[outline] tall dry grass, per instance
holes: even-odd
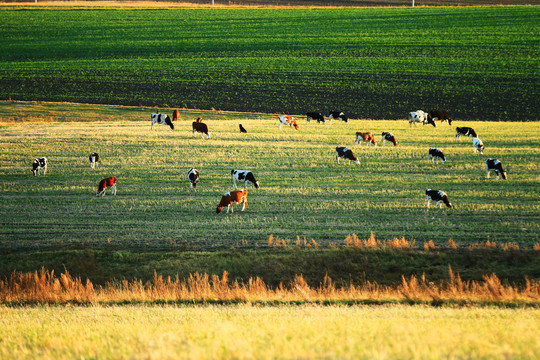
[[[9,304],[20,303],[93,303],[120,302],[271,302],[393,302],[430,302],[435,303],[454,302],[477,303],[507,303],[540,306],[540,280],[526,279],[523,286],[503,284],[495,274],[485,275],[481,281],[465,281],[449,267],[449,276],[446,281],[438,283],[431,282],[424,276],[402,277],[402,282],[396,286],[385,286],[369,281],[357,286],[352,284],[344,287],[337,287],[327,275],[319,286],[313,287],[308,284],[302,275],[296,275],[291,283],[271,288],[259,277],[251,278],[246,282],[231,281],[226,270],[222,276],[196,273],[192,274],[185,280],[160,276],[155,271],[153,280],[145,283],[141,281],[115,281],[102,286],[94,286],[91,281],[73,277],[66,271],[58,276],[44,269],[31,273],[13,272],[9,278],[0,281],[0,302]]]

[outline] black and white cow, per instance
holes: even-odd
[[[323,122],[321,123],[325,124],[325,119],[322,113],[318,112],[309,112],[305,115],[307,115],[307,123],[309,123],[311,119],[316,120],[317,120],[318,123]]]
[[[32,167],[32,171],[34,176],[40,175],[39,174],[40,170],[43,170],[43,175],[46,175],[48,162],[48,159],[44,157],[40,158],[37,158],[33,160]]]
[[[342,122],[348,123],[348,118],[343,112],[337,111],[331,111],[329,114],[329,118],[330,124],[333,119],[339,119],[340,124]]]
[[[239,189],[238,188],[236,184],[238,182],[244,182],[245,184],[246,189],[248,185],[248,184],[258,189],[260,186],[259,182],[256,180],[252,172],[251,171],[243,170],[232,170],[231,172],[231,176],[233,181],[233,185],[235,189]]]
[[[487,159],[486,160],[486,178],[490,178],[490,171],[494,171],[497,177],[497,181],[499,178],[500,174],[505,181],[507,179],[507,175],[502,166],[502,163],[498,160],[494,158],[489,158]]]
[[[91,163],[91,168],[94,169],[99,166],[99,155],[95,152],[94,152],[89,155],[90,165]]]
[[[480,152],[480,154],[483,154],[484,146],[483,142],[478,137],[474,137],[476,138],[473,138],[473,143],[474,151],[475,153]]]
[[[197,183],[199,180],[199,172],[198,170],[194,168],[190,168],[187,174],[187,178],[189,182],[190,180],[190,186],[191,188],[195,188]]]
[[[474,138],[478,137],[477,134],[474,129],[473,129],[469,127],[456,127],[456,142],[459,138],[460,140],[461,135],[468,136],[469,140],[472,136]]]
[[[174,125],[171,120],[169,116],[165,114],[161,114],[155,113],[151,115],[151,120],[152,122],[151,129],[154,129],[155,127],[156,122],[158,124],[162,124],[162,128],[165,124],[169,125],[174,131]]]
[[[433,120],[437,119],[441,121],[441,125],[446,121],[450,126],[452,122],[452,121],[447,112],[443,110],[431,110],[430,112],[430,116]]]
[[[408,115],[408,120],[411,126],[413,123],[416,127],[416,122],[421,122],[423,125],[430,124],[434,126],[435,127],[437,126],[435,122],[433,120],[430,115],[422,110],[416,110],[418,111],[410,112]]]
[[[437,208],[442,201],[447,207],[452,208],[453,206],[449,200],[447,195],[444,191],[428,189],[426,191],[426,205],[428,209],[429,207],[431,199],[432,200],[437,202],[435,206]],[[442,207],[442,204],[439,206]]]
[[[437,148],[430,148],[429,150],[428,159],[427,159],[429,162],[430,158],[434,164],[435,160],[435,159],[439,159],[443,161],[444,162],[446,161],[446,157],[445,156],[441,150]]]
[[[338,165],[339,163],[339,159],[341,158],[349,160],[349,164],[351,160],[352,161],[358,165],[360,165],[360,163],[357,157],[353,154],[352,150],[346,147],[344,147],[338,146],[340,147],[336,147],[336,160]]]

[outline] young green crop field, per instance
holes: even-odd
[[[461,246],[487,241],[510,242],[531,248],[540,238],[538,187],[539,183],[540,123],[523,123],[456,122],[452,125],[410,127],[408,121],[370,121],[352,120],[347,124],[307,124],[303,116],[299,118],[299,132],[284,126],[280,132],[276,123],[277,115],[184,110],[174,129],[160,127],[150,129],[150,114],[157,109],[90,105],[2,102],[0,106],[0,172],[2,199],[0,214],[2,220],[0,249],[5,251],[44,250],[88,246],[98,249],[113,246],[124,250],[161,249],[208,250],[229,249],[239,243],[250,248],[267,248],[269,235],[295,243],[298,238],[326,246],[345,246],[345,236],[355,234],[366,240],[373,231],[377,239],[386,240],[403,237],[421,243],[433,240],[436,245],[444,245],[451,239]],[[221,195],[233,189],[230,173],[233,168],[251,170],[261,185],[259,189],[249,189],[247,211],[215,214]],[[455,126],[473,126],[485,145],[484,155],[475,154],[470,139],[455,142]],[[425,192],[427,188],[444,190],[456,208],[425,208]],[[508,180],[486,179],[485,159],[489,157],[499,158],[508,174]],[[119,178],[117,196],[95,197],[99,180],[111,176]],[[350,146],[362,164],[335,163],[335,146]],[[355,131],[370,131],[377,135],[378,147],[354,146]],[[213,134],[210,139],[192,136],[191,122],[201,115]],[[34,177],[31,171],[32,159],[43,156],[49,159],[48,174]],[[442,149],[448,158],[446,163],[427,162],[428,149],[433,146]],[[200,170],[200,182],[194,191],[185,177],[190,166]],[[390,131],[398,138],[398,146],[381,146],[381,131]],[[100,153],[101,164],[95,171],[90,168],[88,156],[93,151]],[[246,135],[237,130],[240,123],[248,130]]]
[[[297,306],[265,307],[244,306],[229,306],[180,307],[172,306],[116,306],[0,308],[0,357],[4,359],[72,359],[76,358],[121,359],[142,358],[179,359],[370,359],[535,359],[540,351],[539,332],[540,311],[536,309],[515,309],[481,308],[438,309],[418,306],[340,307]]]
[[[540,7],[504,7],[370,8],[206,9],[92,9],[4,8],[0,10],[0,99],[66,101],[109,104],[159,106],[301,114],[311,111],[341,110],[353,118],[400,119],[413,110],[445,109],[457,120],[539,120],[538,107]]]

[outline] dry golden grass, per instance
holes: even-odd
[[[455,275],[449,266],[449,279],[437,284],[428,280],[425,276],[407,278],[403,275],[401,284],[394,286],[384,286],[368,281],[358,286],[352,284],[344,287],[336,287],[331,279],[327,275],[318,287],[309,286],[302,275],[296,275],[291,284],[281,284],[275,288],[269,288],[260,277],[250,278],[245,284],[230,280],[226,270],[222,276],[194,273],[185,281],[178,278],[164,277],[155,272],[153,281],[145,283],[137,280],[131,282],[126,280],[108,283],[104,286],[94,286],[90,281],[72,277],[67,271],[57,276],[52,272],[43,270],[32,273],[14,273],[8,278],[0,281],[0,303],[96,303],[119,302],[232,302],[252,303],[257,302],[276,302],[280,303],[301,302],[330,303],[349,302],[422,302],[440,304],[445,302],[518,304],[540,306],[540,281],[527,279],[524,286],[519,286],[503,284],[495,274],[484,276],[482,281],[463,281],[459,274]]]

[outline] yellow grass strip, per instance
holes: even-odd
[[[269,288],[260,277],[251,278],[245,283],[229,281],[229,274],[225,271],[222,276],[196,273],[191,275],[185,280],[169,277],[165,278],[155,272],[153,281],[145,283],[137,280],[112,282],[102,286],[94,286],[90,281],[72,277],[67,271],[59,276],[43,269],[32,273],[14,273],[7,279],[0,281],[0,303],[95,303],[118,302],[242,302],[246,303],[263,302],[291,303],[300,302],[330,303],[335,302],[404,302],[413,303],[418,302],[440,304],[447,302],[518,304],[540,306],[540,280],[525,279],[525,285],[521,286],[503,284],[495,274],[483,276],[482,281],[464,281],[449,268],[449,279],[438,284],[431,282],[424,276],[407,278],[403,275],[401,284],[394,286],[385,286],[367,281],[360,285],[350,285],[343,287],[336,287],[331,278],[327,276],[319,286],[310,286],[301,275],[297,275],[290,284],[281,284],[275,288]]]

